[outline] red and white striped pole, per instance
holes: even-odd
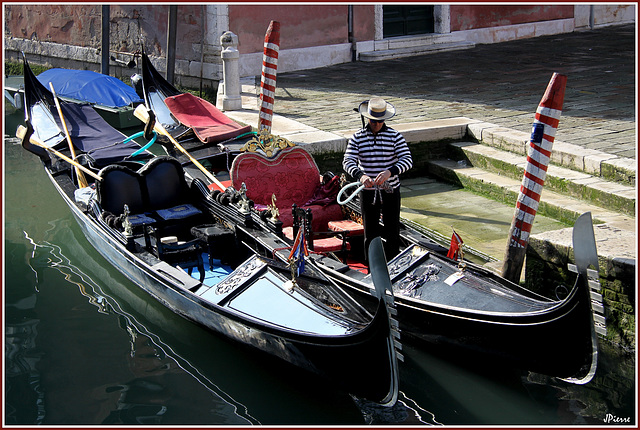
[[[539,204],[558,124],[562,112],[567,76],[554,73],[536,112],[529,144],[527,160],[509,236],[509,241],[504,260],[502,272],[503,277],[514,282],[519,281],[532,226]]]
[[[280,39],[280,23],[276,21],[271,21],[265,36],[261,83],[261,91],[260,96],[261,104],[258,125],[258,129],[260,132],[265,129],[270,135],[271,131],[276,85],[276,79],[277,67]]]

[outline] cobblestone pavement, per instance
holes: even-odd
[[[563,111],[555,140],[578,145],[623,157],[636,159],[636,93],[635,78],[636,66],[635,25],[625,25],[488,45],[478,45],[470,49],[373,62],[354,62],[316,69],[278,74],[275,107],[276,113],[324,131],[334,131],[361,127],[360,117],[352,109],[375,94],[394,104],[398,113],[390,124],[463,116],[492,123],[526,133],[530,132],[535,111],[554,72],[566,74],[568,78]]]

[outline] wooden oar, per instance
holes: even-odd
[[[65,119],[63,115],[59,101],[54,88],[52,82],[49,82],[49,86],[51,90],[56,107],[62,124],[65,132],[66,138],[70,149],[71,157],[75,160],[76,156],[75,151],[68,129]],[[76,166],[76,173],[78,178],[79,186],[83,188],[88,186],[88,183],[81,169]]]
[[[189,158],[189,160],[205,174],[209,180],[213,182],[217,185],[224,191],[226,188],[221,182],[194,158],[188,151],[184,149],[170,133],[157,121],[154,123],[154,130],[158,133],[168,137],[172,144]],[[145,106],[141,104],[135,109],[134,114],[136,117],[146,124],[149,120],[149,114]]]
[[[38,138],[32,134],[29,138],[29,142],[37,146],[39,146],[51,152],[62,159],[68,162],[83,172],[91,176],[97,180],[102,180],[102,177],[90,170],[81,165],[75,161],[56,150],[48,146]],[[18,127],[16,132],[16,136],[22,140],[24,140],[26,136],[27,132],[27,128],[22,125]]]

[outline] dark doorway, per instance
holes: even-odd
[[[389,5],[383,5],[383,38],[431,33],[434,33],[434,6],[406,5],[401,6]]]

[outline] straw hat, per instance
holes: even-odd
[[[383,99],[378,97],[374,97],[367,101],[362,102],[359,106],[359,113],[363,116],[367,118],[375,120],[382,121],[392,118],[396,112],[394,106],[387,102]]]

